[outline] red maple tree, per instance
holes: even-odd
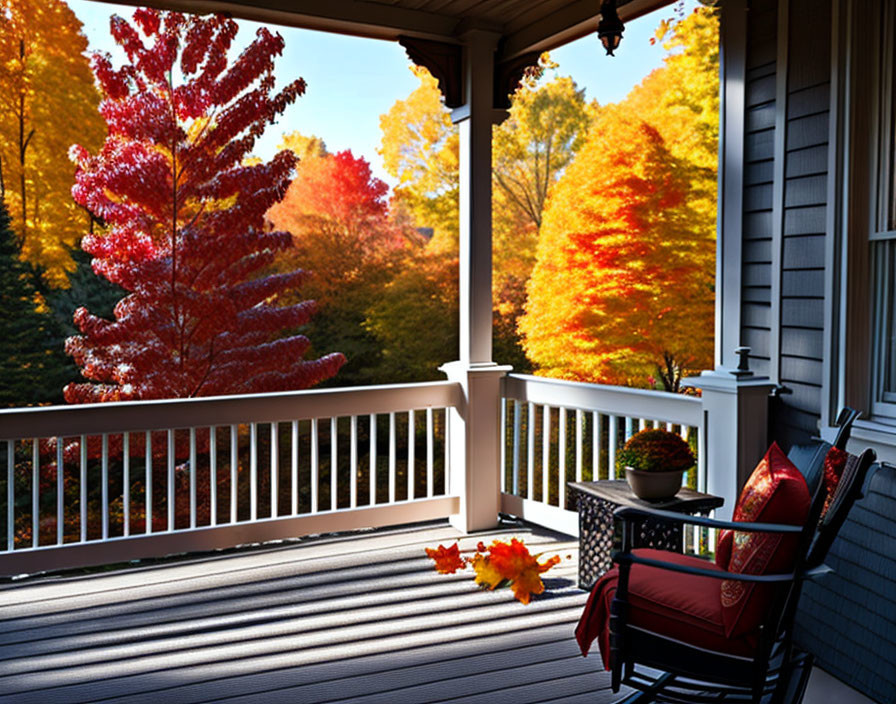
[[[114,309],[115,320],[103,320],[80,307],[74,319],[82,334],[68,339],[65,347],[91,382],[68,385],[64,391],[68,403],[220,395],[306,388],[334,375],[346,360],[340,352],[304,361],[309,342],[304,336],[285,334],[308,322],[315,308],[312,300],[278,306],[280,296],[299,287],[309,274],[300,270],[265,276],[261,274],[278,253],[293,246],[289,232],[264,232],[264,213],[285,194],[296,160],[290,151],[281,151],[269,163],[242,164],[264,129],[305,90],[301,78],[274,93],[273,59],[283,51],[283,39],[262,27],[254,40],[230,66],[227,55],[238,29],[235,21],[221,16],[201,17],[139,8],[130,23],[118,16],[111,18],[111,35],[127,55],[127,63],[115,70],[108,55],[95,54],[91,64],[105,97],[99,109],[109,128],[106,141],[96,156],[75,145],[71,154],[78,167],[73,197],[108,225],[104,233],[85,237],[81,246],[94,257],[93,270],[130,292]]]

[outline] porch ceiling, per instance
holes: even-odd
[[[475,28],[492,30],[503,36],[498,61],[507,60],[531,51],[546,51],[596,30],[601,0],[326,0],[161,0],[114,0],[115,2],[200,13],[215,11],[230,13],[236,17],[258,21],[395,41],[400,36],[455,43],[465,30]],[[670,4],[674,0],[619,0],[619,13],[623,21],[629,21],[659,7]]]

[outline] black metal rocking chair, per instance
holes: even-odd
[[[687,704],[706,702],[746,702],[776,704],[795,704],[802,700],[812,663],[812,655],[797,650],[792,641],[792,627],[803,582],[831,571],[822,563],[853,503],[862,496],[863,481],[876,456],[870,449],[857,456],[848,454],[842,475],[825,513],[827,494],[823,481],[818,484],[804,526],[721,521],[697,516],[637,508],[621,508],[615,512],[623,527],[622,548],[613,558],[618,565],[618,581],[609,612],[610,666],[614,693],[623,685],[639,690],[623,701],[627,704],[654,702],[676,702]],[[708,647],[687,642],[678,630],[674,636],[660,629],[633,624],[629,590],[631,571],[636,564],[670,571],[669,580],[710,580],[732,580],[745,583],[771,585],[774,594],[757,630],[750,633],[750,649],[745,652],[742,638],[736,648]],[[654,551],[632,550],[633,536],[637,534],[638,523],[648,519],[737,531],[799,535],[793,571],[785,574],[745,574],[723,571],[711,562],[700,568],[698,559],[660,560]],[[845,446],[852,420],[857,416],[852,415],[843,425],[834,446]]]

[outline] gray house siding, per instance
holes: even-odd
[[[831,68],[831,4],[815,0],[791,0],[789,4],[786,86],[786,136],[783,147],[784,154],[780,270],[780,382],[789,392],[781,398],[774,423],[782,428],[781,439],[785,445],[802,441],[815,432],[821,411],[821,393],[823,382],[823,357],[825,258]]]
[[[751,367],[759,374],[768,375],[770,370],[771,310],[771,284],[773,217],[774,150],[775,138],[777,39],[776,32],[777,0],[755,0],[748,12],[744,131],[744,167],[742,278],[741,311],[741,344],[751,347]]]
[[[806,441],[816,433],[820,416],[823,373],[825,265],[830,97],[830,65],[831,4],[814,0],[780,0],[752,0],[747,13],[746,72],[744,134],[743,255],[741,298],[741,344],[751,347],[751,365],[756,373],[770,376],[783,388],[772,407],[772,436],[785,448]]]
[[[771,406],[770,436],[785,448],[807,442],[818,430],[823,413],[825,392],[830,394],[830,361],[824,359],[825,342],[836,333],[825,279],[838,264],[832,228],[837,221],[829,180],[832,115],[832,38],[836,29],[829,0],[751,0],[746,16],[744,129],[743,256],[740,309],[741,343],[752,347],[751,362],[755,372],[766,374],[781,386]],[[896,484],[896,469],[885,466],[868,478],[865,498],[855,507],[832,550],[829,563],[836,573],[806,587],[798,615],[797,639],[827,671],[880,702],[896,703]]]
[[[800,603],[795,636],[798,643],[815,654],[817,665],[878,701],[890,704],[896,701],[896,605],[893,592],[896,573],[896,468],[884,467],[873,474],[866,483],[865,498],[856,504],[832,548],[826,563],[835,571],[818,582],[806,584]]]

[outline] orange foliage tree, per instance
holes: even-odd
[[[689,166],[672,155],[658,131],[620,107],[605,108],[590,139],[562,179],[551,200],[541,232],[536,265],[529,284],[526,312],[520,323],[526,351],[545,375],[585,381],[643,386],[666,360],[673,367],[695,369],[711,361],[713,321],[713,270],[706,266],[707,253],[713,250],[712,230],[695,227],[700,223],[687,203],[690,186]]]
[[[715,244],[715,157],[717,146],[718,88],[717,17],[710,11],[701,11],[672,27],[663,24],[658,34],[682,50],[670,55],[664,67],[655,71],[620,104],[599,108],[587,142],[552,192],[540,232],[535,267],[527,289],[526,313],[520,321],[526,353],[544,375],[595,382],[645,386],[653,384],[676,391],[683,374],[711,365],[713,349]]]
[[[318,303],[318,312],[305,329],[314,347],[322,349],[340,348],[349,360],[339,375],[338,383],[348,385],[388,381],[382,375],[380,345],[364,324],[369,309],[376,306],[389,282],[396,276],[416,233],[412,229],[392,221],[386,204],[387,184],[373,176],[367,161],[347,151],[329,155],[321,141],[292,134],[285,137],[283,146],[290,148],[302,159],[284,198],[269,210],[266,217],[274,227],[292,233],[294,247],[278,256],[277,267],[285,271],[298,267],[312,271],[313,275],[302,289],[302,296],[310,296]]]

